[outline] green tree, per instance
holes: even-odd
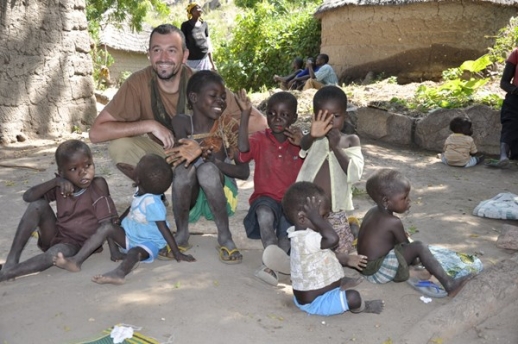
[[[99,27],[105,18],[110,22],[115,24],[123,22],[128,18],[130,26],[133,30],[140,31],[142,27],[142,23],[147,14],[153,11],[163,15],[169,14],[169,7],[161,0],[86,0],[86,13],[89,26],[89,31],[94,38],[98,36]]]
[[[227,85],[232,89],[244,88],[256,91],[264,86],[269,87],[274,86],[273,74],[283,74],[289,72],[290,62],[296,56],[305,57],[318,55],[320,44],[320,23],[313,16],[317,4],[312,2],[302,6],[280,0],[269,2],[264,0],[255,4],[253,9],[245,10],[244,14],[237,17],[235,26],[230,39],[220,43],[215,52],[219,72],[225,80]]]

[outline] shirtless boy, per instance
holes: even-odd
[[[431,275],[435,276],[443,286],[450,296],[454,296],[462,287],[466,281],[473,276],[469,275],[458,279],[451,278],[445,271],[429,250],[428,246],[419,241],[410,242],[404,228],[402,220],[393,213],[401,214],[410,209],[410,199],[409,195],[411,187],[409,180],[396,170],[382,169],[373,174],[366,182],[366,188],[367,192],[377,205],[370,209],[363,219],[359,233],[357,249],[359,254],[367,255],[369,261],[367,266],[362,272],[371,283],[386,283],[390,281],[399,282],[407,280],[409,276],[409,265],[414,265],[421,262]]]
[[[309,314],[329,316],[330,315],[341,314],[349,310],[354,313],[362,312],[379,314],[383,309],[383,300],[364,301],[359,292],[350,288],[358,284],[358,280],[345,278],[342,266],[348,261],[346,255],[334,253],[332,249],[338,244],[338,236],[326,219],[327,215],[330,211],[330,201],[323,189],[313,183],[307,182],[297,182],[286,191],[282,203],[286,216],[295,225],[287,230],[291,241],[291,276],[295,305]]]
[[[325,86],[318,90],[313,99],[313,106],[314,116],[310,132],[301,139],[301,155],[305,159],[296,181],[307,181],[315,183],[322,188],[331,201],[331,211],[328,218],[340,239],[335,251],[342,253],[352,253],[354,236],[349,225],[346,212],[354,209],[352,201],[352,184],[360,180],[363,171],[364,161],[360,145],[360,141],[357,135],[344,134],[341,131],[347,119],[347,98],[343,90],[335,86]],[[350,261],[347,265],[361,270],[367,262],[366,257],[361,255],[350,255]]]

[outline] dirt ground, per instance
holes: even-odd
[[[481,166],[468,169],[445,167],[436,157],[436,153],[380,144],[363,139],[362,144],[366,162],[364,176],[356,186],[359,194],[354,197],[356,215],[361,218],[373,204],[364,191],[366,178],[376,169],[387,167],[400,169],[412,182],[412,207],[409,212],[401,216],[406,228],[412,230],[414,239],[468,253],[477,254],[484,263],[485,271],[473,280],[453,299],[436,299],[426,304],[420,300],[420,295],[405,283],[377,285],[364,281],[357,288],[366,299],[383,299],[386,307],[381,315],[347,313],[332,317],[307,316],[293,305],[289,280],[283,280],[277,288],[269,286],[254,277],[253,272],[260,264],[261,244],[246,238],[242,226],[253,184],[252,179],[240,183],[239,209],[231,221],[233,235],[244,256],[243,264],[227,266],[218,260],[214,224],[203,220],[192,226],[191,242],[194,246],[189,252],[198,260],[194,263],[157,261],[151,264],[142,264],[128,276],[123,286],[98,285],[90,281],[91,276],[113,269],[117,264],[110,261],[107,246],[103,252],[88,259],[79,273],[72,273],[53,267],[41,273],[0,284],[0,343],[74,343],[100,335],[103,330],[120,323],[142,327],[141,333],[155,338],[162,343],[263,343],[267,342],[302,343],[314,342],[357,343],[518,343],[516,276],[502,268],[492,271],[500,262],[516,260],[516,253],[497,248],[495,243],[503,224],[516,222],[479,218],[470,214],[479,202],[504,191],[518,193],[517,169],[497,170]],[[5,147],[0,152],[0,219],[0,264],[7,255],[18,222],[26,207],[21,196],[27,188],[51,178],[56,170],[53,155],[57,141],[39,141]],[[129,205],[133,189],[130,182],[110,162],[105,144],[92,145],[97,174],[106,177],[119,212]],[[38,253],[35,240],[31,239],[23,253],[22,260]],[[352,276],[358,273],[346,268],[346,274]],[[463,310],[465,314],[459,319],[458,312]]]

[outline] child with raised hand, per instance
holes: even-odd
[[[287,230],[291,243],[291,276],[295,305],[309,314],[329,316],[343,313],[349,310],[354,313],[364,312],[381,314],[384,305],[382,300],[364,301],[359,292],[350,288],[359,283],[360,281],[344,277],[344,254],[337,254],[332,249],[337,245],[339,238],[326,218],[331,209],[329,199],[323,189],[314,183],[306,182],[297,182],[287,190],[282,201],[285,213],[288,218],[295,225]]]
[[[353,134],[346,134],[341,131],[348,119],[347,110],[347,97],[341,88],[334,86],[324,86],[315,93],[313,100],[313,109],[314,115],[310,132],[303,137],[300,144],[301,148],[301,154],[305,159],[296,181],[307,181],[315,183],[323,189],[331,201],[331,211],[328,215],[328,219],[339,236],[339,242],[334,251],[341,253],[350,253],[354,251],[353,243],[358,227],[356,223],[355,234],[351,229],[346,212],[354,210],[352,199],[352,185],[360,179],[363,172],[364,162],[359,137]],[[347,266],[361,270],[365,265],[367,261],[366,257],[361,255],[349,255]]]
[[[477,153],[477,148],[472,137],[471,137],[473,133],[471,120],[467,117],[454,117],[450,123],[450,129],[453,133],[449,135],[445,142],[443,152],[441,159],[443,163],[451,166],[462,167],[471,167],[481,163],[485,160],[483,156],[475,156]]]
[[[269,128],[264,131],[254,133],[249,138],[248,125],[252,104],[242,89],[238,94],[238,103],[242,109],[241,123],[239,131],[239,161],[244,162],[255,161],[254,185],[254,191],[249,200],[250,206],[248,213],[244,220],[244,225],[248,238],[255,239],[261,239],[264,248],[263,257],[263,265],[254,273],[258,278],[272,285],[278,285],[278,272],[289,274],[289,255],[290,244],[286,231],[290,225],[284,216],[281,201],[287,188],[295,182],[297,175],[302,164],[302,160],[299,156],[300,149],[299,144],[302,133],[300,129],[291,125],[297,120],[297,99],[290,92],[277,92],[270,97],[267,102],[266,116]]]
[[[218,232],[218,248],[220,261],[227,264],[241,263],[243,258],[233,241],[229,226],[229,215],[233,214],[237,206],[237,186],[234,178],[247,179],[249,175],[249,165],[237,160],[238,129],[240,124],[229,115],[221,116],[227,105],[226,92],[223,79],[215,72],[205,70],[197,72],[189,79],[187,87],[188,106],[192,111],[192,115],[178,114],[172,120],[174,135],[180,143],[170,150],[166,150],[167,161],[174,165],[173,192],[173,210],[177,229],[176,238],[178,245],[182,248],[189,248],[189,232],[188,227],[190,218],[201,213],[208,218],[213,218]]]
[[[462,287],[471,275],[456,279],[450,277],[431,253],[428,246],[419,241],[409,241],[402,222],[394,213],[401,214],[410,209],[410,199],[409,195],[411,187],[409,180],[398,171],[389,169],[380,169],[367,179],[366,186],[367,193],[377,204],[368,211],[363,219],[359,233],[357,249],[359,254],[365,254],[369,260],[362,272],[371,283],[386,283],[390,281],[399,282],[406,281],[410,274],[409,265],[417,265],[420,261],[430,274],[436,277],[450,296],[454,296]]]
[[[166,220],[167,210],[161,199],[161,195],[170,187],[172,180],[172,170],[166,161],[160,156],[153,154],[147,154],[141,158],[136,167],[122,163],[117,164],[118,168],[135,182],[137,189],[133,197],[132,204],[122,217],[121,227],[117,226],[107,226],[101,228],[87,240],[82,248],[75,256],[67,258],[60,251],[54,259],[54,265],[69,271],[80,271],[82,264],[91,253],[108,238],[112,240],[119,247],[110,246],[113,261],[123,258],[121,264],[115,269],[107,273],[93,277],[92,281],[101,284],[109,283],[119,285],[125,283],[125,278],[140,261],[151,263],[158,255],[159,249],[169,244],[177,261],[195,261],[192,256],[182,254],[179,250]],[[122,248],[124,255],[119,254],[118,247]]]
[[[69,140],[60,144],[56,150],[55,156],[58,172],[54,178],[33,187],[26,191],[23,196],[24,201],[30,203],[20,221],[10,250],[7,259],[0,272],[0,281],[2,281],[45,270],[52,266],[54,256],[61,252],[63,257],[72,256],[78,252],[86,240],[98,230],[104,228],[109,228],[118,216],[113,200],[111,199],[108,186],[104,178],[95,176],[95,167],[91,151],[88,145],[78,140]],[[44,252],[19,264],[22,251],[34,230],[38,230],[38,247]],[[51,209],[50,202],[56,202],[56,213]],[[102,241],[97,246],[93,247],[92,252],[102,246]]]

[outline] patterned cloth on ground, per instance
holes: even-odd
[[[485,200],[479,203],[475,208],[473,212],[473,215],[481,217],[493,218],[494,219],[499,219],[518,220],[518,195],[507,192],[503,192],[505,193],[500,193],[496,196],[488,200]]]

